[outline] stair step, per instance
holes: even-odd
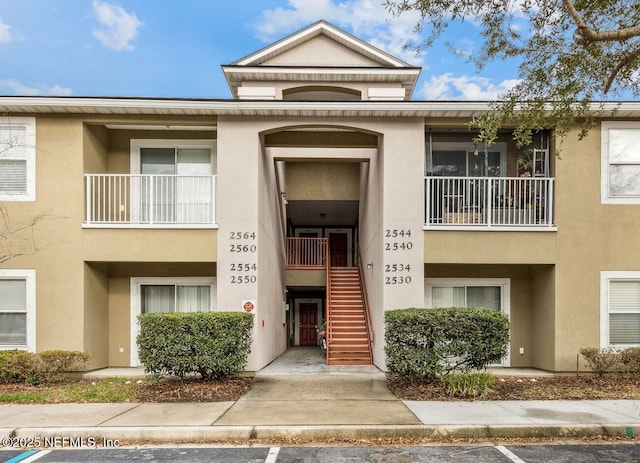
[[[333,359],[340,358],[345,358],[343,359],[350,358],[352,359],[357,358],[366,358],[369,356],[368,351],[333,351],[329,353]]]
[[[331,324],[330,343],[327,353],[327,363],[333,365],[371,365],[371,357],[369,337],[364,310],[364,299],[362,293],[359,269],[355,267],[331,267],[330,272],[330,279],[331,291],[329,304],[331,308]]]

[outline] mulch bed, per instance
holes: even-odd
[[[640,379],[636,378],[614,377],[599,378],[586,375],[581,376],[519,377],[496,377],[493,387],[475,400],[604,400],[640,399]],[[438,382],[417,381],[413,382],[390,374],[387,375],[389,388],[398,397],[407,400],[431,401],[474,400],[469,398],[462,398],[451,396],[442,384]]]
[[[416,381],[412,382],[388,373],[387,382],[390,390],[399,398],[407,400],[430,401],[475,400],[622,400],[640,400],[640,378],[630,378],[615,376],[600,378],[588,375],[574,376],[516,377],[496,377],[494,385],[481,396],[474,398],[461,398],[450,395],[441,382]],[[135,385],[135,402],[207,402],[234,401],[250,390],[252,378],[242,376],[213,382],[207,382],[194,378],[182,380],[175,378],[164,378],[157,382],[145,382]],[[78,383],[76,379],[61,382],[35,386],[29,386],[22,384],[0,384],[0,395],[4,394],[62,388]]]
[[[156,383],[141,384],[136,390],[136,399],[140,402],[209,402],[232,401],[236,400],[245,393],[249,391],[252,379],[244,377],[235,378],[212,382],[207,382],[200,379],[186,379],[182,381],[177,378],[166,378]]]

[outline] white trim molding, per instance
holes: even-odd
[[[610,283],[613,281],[631,281],[640,283],[640,271],[600,271],[600,347],[603,348],[613,347],[609,340],[609,333],[610,329],[609,316],[609,307]],[[628,347],[637,347],[639,344],[616,344],[615,347],[625,348]],[[640,309],[636,312],[640,313]]]
[[[0,201],[36,201],[36,117],[0,117],[0,161],[5,160],[24,161],[26,172],[26,183],[24,192],[0,192]],[[11,131],[13,127],[17,127],[24,128],[24,136],[17,138],[11,137]],[[9,137],[9,141],[3,138],[3,127],[8,127]]]
[[[640,140],[640,121],[603,121],[601,124],[601,204],[640,204],[640,192],[636,194],[623,194],[617,195],[611,193],[611,165],[614,164],[620,167],[635,167],[640,173],[640,146],[634,142]],[[636,156],[635,160],[626,159],[611,160],[611,154],[612,146],[615,141],[611,135],[612,131],[622,132],[625,131],[629,135],[633,135],[633,141],[629,144],[628,148],[632,148]],[[624,148],[617,145],[618,149]],[[628,182],[635,184],[638,182]]]
[[[139,174],[141,169],[140,162],[140,148],[173,148],[177,149],[184,148],[190,148],[194,149],[199,148],[211,150],[211,164],[212,174],[215,175],[217,171],[217,140],[213,139],[131,139],[130,144],[130,174]]]

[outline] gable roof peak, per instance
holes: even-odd
[[[362,40],[352,35],[324,20],[320,20],[294,33],[232,63],[233,66],[259,66],[264,64],[275,57],[284,53],[320,35],[324,35],[357,53],[367,57],[377,63],[382,67],[397,67],[395,68],[411,67],[409,64]]]

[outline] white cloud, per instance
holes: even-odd
[[[288,6],[263,11],[259,20],[254,26],[256,36],[267,43],[279,39],[296,30],[322,19],[351,32],[356,36],[389,53],[414,65],[422,65],[423,56],[418,56],[413,52],[402,49],[407,42],[420,38],[413,32],[418,20],[418,15],[411,12],[406,13],[399,17],[393,17],[386,9],[380,0],[346,0],[342,1],[328,0],[288,0]]]
[[[0,94],[10,94],[22,96],[69,96],[73,93],[71,89],[56,85],[49,87],[43,85],[29,86],[23,84],[15,79],[0,79]]]
[[[423,84],[420,92],[423,97],[428,100],[473,100],[480,101],[497,99],[518,84],[520,80],[514,79],[510,79],[497,83],[492,82],[489,78],[477,76],[455,76],[450,73],[446,73],[436,76],[432,76],[430,80]]]
[[[97,39],[106,47],[118,51],[130,51],[134,49],[131,43],[138,35],[139,29],[143,24],[134,13],[129,13],[120,6],[115,4],[94,0],[93,8],[100,26],[93,29],[93,35]]]
[[[12,35],[10,31],[10,26],[6,24],[0,18],[0,44],[12,42]]]

